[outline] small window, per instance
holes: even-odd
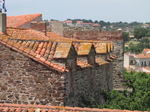
[[[141,65],[142,67],[143,65],[143,60]]]
[[[145,61],[144,66],[147,66],[146,62]]]

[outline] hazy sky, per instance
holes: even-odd
[[[127,22],[131,22],[135,21],[140,22],[150,22],[150,0],[5,0],[6,2],[7,14],[8,16],[21,15],[29,14],[42,13],[43,15],[43,20],[46,19],[48,20],[53,19],[61,20],[62,21],[68,19],[68,18],[73,19],[89,19],[96,20],[100,21],[100,20],[112,22],[120,22],[118,21]]]

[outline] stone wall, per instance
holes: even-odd
[[[51,21],[51,32],[57,33],[58,34],[62,36],[63,36],[63,22],[57,21]]]
[[[43,104],[43,105],[47,104],[54,105],[64,105],[64,74],[56,72],[57,71],[52,71],[48,68],[23,55],[8,48],[1,44],[0,45],[0,103],[5,103],[24,104]]]
[[[114,51],[111,53],[114,54],[118,57],[117,58],[113,63],[113,84],[115,90],[115,88],[119,89],[122,88],[122,82],[124,74],[123,69],[124,69],[123,64],[123,54],[124,44],[124,40],[122,34],[122,32],[120,31],[101,31],[93,30],[89,31],[78,29],[71,29],[65,28],[63,32],[64,37],[76,39],[87,40],[95,40],[110,41],[114,43]]]
[[[68,29],[64,29],[63,32],[64,37],[76,39],[87,40],[97,40],[112,41],[123,41],[123,39],[121,31],[98,31],[94,29],[93,30],[89,30],[75,29],[76,30]]]
[[[86,98],[86,100],[89,100],[93,98],[100,104],[104,103],[104,100],[102,96],[100,96],[100,90],[103,89],[107,90],[108,91],[112,89],[113,88],[112,83],[112,73],[111,75],[112,69],[112,63],[109,63],[104,65],[95,67],[88,67],[83,69],[79,68],[76,69],[78,70],[73,70],[71,74],[69,73],[67,74],[66,79],[67,79],[66,84],[66,88],[67,88],[66,92],[65,101],[65,105],[70,106],[86,106],[83,103],[83,99],[82,97]]]
[[[46,35],[47,30],[46,29],[46,23],[43,21],[32,21],[30,24],[30,28],[44,33]]]

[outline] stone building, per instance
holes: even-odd
[[[1,29],[0,36],[0,102],[3,103],[28,104],[60,105],[75,106],[83,106],[81,97],[85,97],[88,99],[92,98],[96,99],[100,103],[104,103],[103,98],[99,97],[99,93],[100,89],[105,89],[108,91],[113,88],[113,79],[114,77],[112,73],[114,68],[115,60],[116,56],[114,51],[114,43],[110,41],[86,40],[81,40],[66,38],[60,35],[53,32],[47,32],[45,28],[45,23],[41,22],[32,22],[41,19],[41,14],[36,14],[17,16],[7,17],[7,22],[6,21],[6,15],[1,13],[0,18],[0,23],[7,23],[7,28],[6,29],[6,25],[0,25]]]

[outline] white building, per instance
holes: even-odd
[[[148,72],[149,71],[150,73],[150,49],[144,49],[141,54],[139,54],[129,53],[129,52],[124,54],[124,67],[128,69],[132,69],[131,68],[135,70],[137,69],[138,72],[139,70],[144,72]]]
[[[72,26],[73,25],[72,20],[67,20],[63,22],[64,24],[68,26]]]
[[[82,27],[83,25],[83,21],[77,21],[76,24],[76,26],[78,26]]]

